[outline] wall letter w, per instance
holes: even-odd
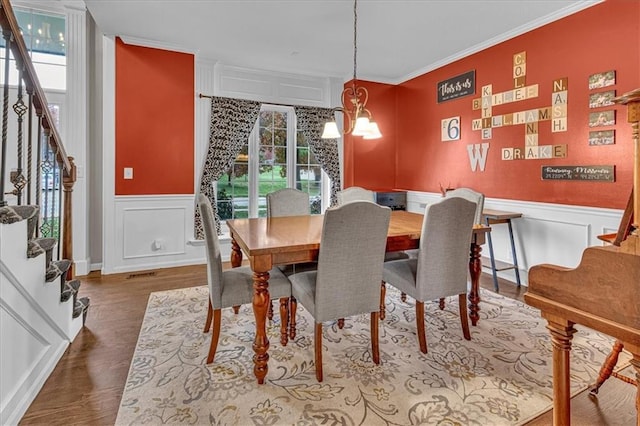
[[[471,167],[471,171],[475,172],[478,165],[479,164],[481,171],[484,171],[486,163],[488,148],[489,150],[489,143],[485,142],[481,144],[477,144],[467,145],[467,149]]]

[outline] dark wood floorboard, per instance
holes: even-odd
[[[206,270],[204,265],[155,270],[153,276],[124,274],[101,276],[97,272],[82,278],[81,295],[91,297],[91,304],[86,325],[70,346],[21,421],[20,425],[112,425],[115,421],[125,383],[149,296],[151,292],[206,284]],[[603,385],[597,400],[590,399],[586,391],[572,399],[572,419],[574,425],[635,425],[634,387],[612,377]],[[502,295],[522,301],[526,288],[517,289],[515,285],[501,280],[500,286]],[[536,426],[552,424],[552,419],[550,411],[527,424]],[[483,274],[481,284],[483,288],[493,290],[493,285],[490,275]]]

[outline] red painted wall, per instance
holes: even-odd
[[[366,181],[365,187],[375,189],[389,189],[394,187],[389,178],[394,176],[396,164],[396,140],[395,123],[396,101],[396,88],[390,85],[358,80],[358,85],[366,86],[369,92],[369,102],[366,104],[384,137],[376,140],[365,140],[361,137],[345,135],[345,164],[344,187],[358,185],[357,181]],[[344,87],[353,83],[347,82]]]
[[[116,39],[116,110],[115,195],[179,194],[194,194],[194,55],[136,46],[128,45]],[[126,180],[122,177],[124,167],[133,167],[133,180]]]
[[[470,187],[482,192],[488,197],[623,209],[632,185],[633,163],[630,125],[626,121],[626,107],[618,106],[589,109],[588,94],[606,90],[616,90],[617,96],[640,86],[640,1],[610,0],[396,86],[375,85],[370,94],[369,106],[376,119],[386,124],[379,126],[385,138],[375,141],[365,141],[352,138],[345,138],[345,156],[352,155],[345,163],[345,186],[390,187],[439,193],[439,186]],[[568,132],[551,133],[551,121],[539,122],[539,145],[568,144],[567,158],[505,161],[500,159],[502,147],[524,147],[524,125],[494,128],[492,139],[482,141],[479,131],[471,131],[471,121],[480,117],[480,111],[472,111],[472,99],[480,97],[482,85],[493,84],[493,94],[513,89],[513,54],[526,51],[526,85],[539,84],[538,98],[493,107],[493,115],[497,115],[550,106],[553,80],[568,76]],[[616,183],[541,180],[541,165],[610,165],[616,165]],[[436,83],[471,70],[476,70],[476,95],[437,104]],[[616,126],[593,129],[615,129],[616,145],[588,146],[588,118],[590,112],[616,109]],[[467,144],[490,142],[485,171],[472,172],[467,153]],[[462,139],[454,142],[442,142],[440,132],[441,119],[461,115]],[[616,69],[616,85],[603,89],[588,90],[588,77],[592,74]],[[395,92],[395,106],[393,110],[389,103]],[[395,155],[395,167],[388,164]]]

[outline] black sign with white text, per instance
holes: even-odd
[[[473,70],[445,80],[438,83],[437,92],[437,102],[440,103],[450,100],[470,95],[475,93],[475,70]]]
[[[586,166],[542,166],[542,180],[571,180],[590,181],[615,182],[615,166],[611,165],[590,165]]]

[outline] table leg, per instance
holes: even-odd
[[[241,249],[235,240],[236,239],[232,239],[231,242],[231,252],[230,257],[232,267],[240,267],[242,263],[242,253]]]
[[[269,354],[268,356],[269,341],[266,332],[266,323],[268,306],[270,305],[270,297],[268,287],[269,272],[262,272],[254,271],[253,277],[254,283],[253,309],[254,313],[256,328],[256,333],[253,345],[254,355],[253,359],[254,363],[254,372],[259,384],[263,384],[268,370],[268,364]]]
[[[482,266],[481,261],[481,246],[476,242],[472,242],[470,248],[469,270],[471,279],[471,287],[468,295],[469,305],[469,317],[473,326],[476,326],[479,320],[479,304],[480,300],[479,291],[479,284]]]
[[[553,399],[554,403],[553,412],[553,425],[571,425],[570,419],[571,415],[570,406],[570,360],[571,342],[573,335],[576,331],[572,322],[559,318],[554,318],[549,316],[547,328],[550,332],[551,336],[553,351]]]

